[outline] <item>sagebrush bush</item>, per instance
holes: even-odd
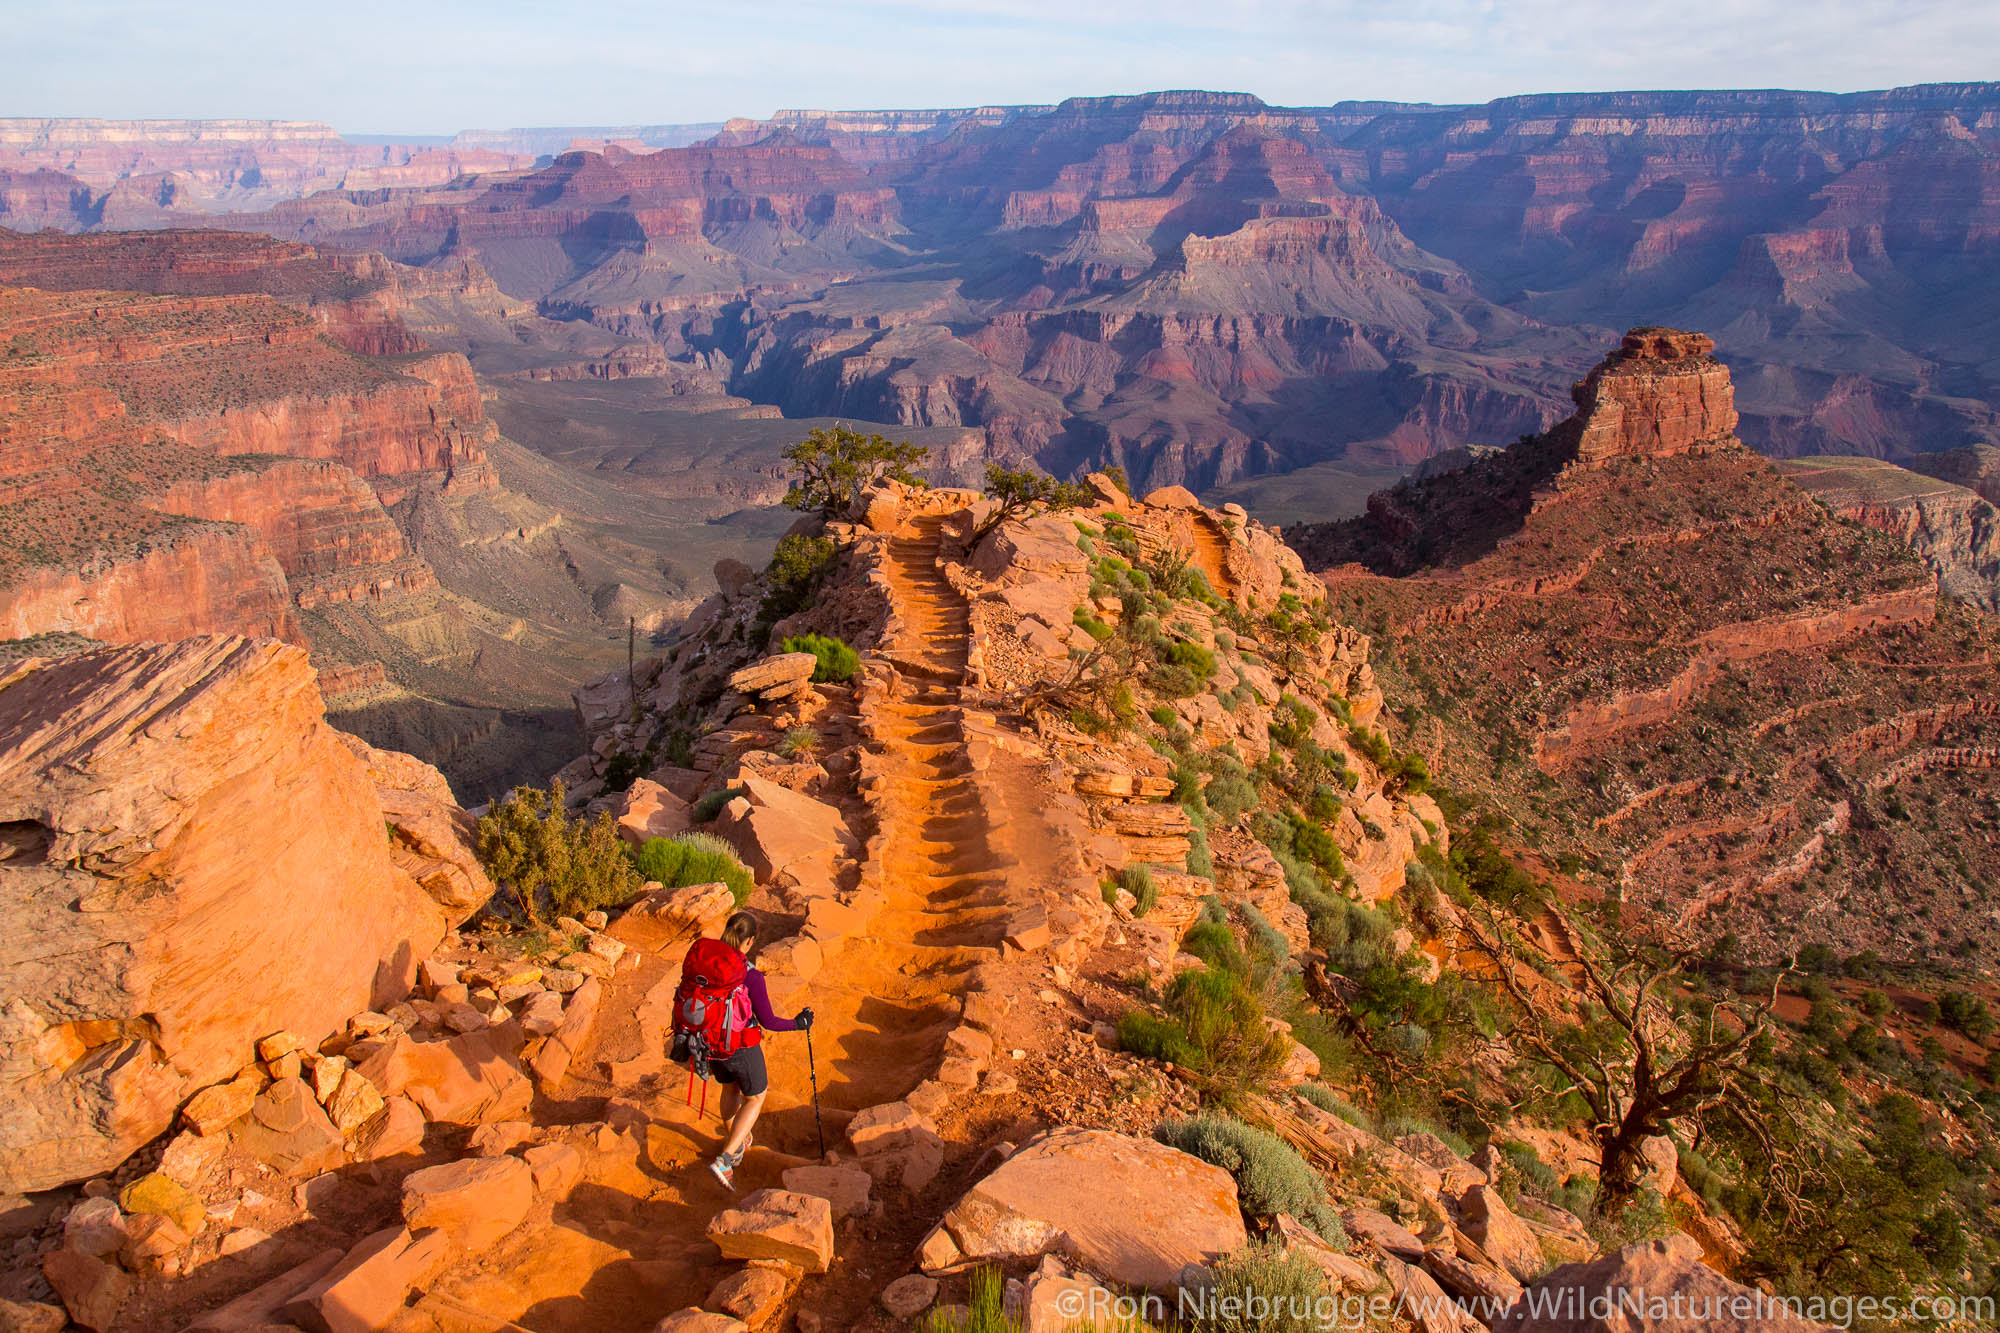
[[[1204,791],[1206,803],[1216,819],[1225,825],[1233,825],[1245,813],[1256,808],[1259,802],[1257,789],[1239,768],[1235,771],[1221,771],[1212,777]]]
[[[1212,854],[1205,831],[1199,823],[1192,823],[1189,834],[1189,850],[1185,858],[1185,867],[1188,873],[1200,878],[1213,879],[1214,867]]]
[[[719,882],[727,885],[738,907],[747,900],[754,888],[754,878],[727,842],[711,834],[695,832],[672,838],[653,838],[642,845],[632,858],[637,871],[647,879],[671,888]]]
[[[1369,1115],[1331,1090],[1320,1084],[1308,1082],[1300,1085],[1295,1091],[1319,1108],[1355,1126],[1371,1133],[1377,1133],[1377,1127]]]
[[[1288,1141],[1224,1115],[1205,1113],[1190,1118],[1163,1122],[1155,1132],[1160,1141],[1228,1170],[1237,1182],[1241,1209],[1255,1218],[1287,1213],[1311,1227],[1334,1248],[1345,1249],[1347,1239],[1338,1214],[1330,1202],[1323,1180]]]
[[[1288,1252],[1280,1240],[1259,1240],[1221,1259],[1213,1267],[1215,1277],[1211,1295],[1192,1327],[1193,1333],[1322,1333],[1331,1326],[1322,1319],[1327,1291],[1327,1275],[1307,1254]]]
[[[545,902],[554,915],[572,915],[624,904],[636,894],[643,882],[634,869],[614,819],[607,811],[593,820],[571,819],[566,812],[564,786],[559,781],[547,790],[520,786],[480,817],[475,828],[475,849],[490,877],[507,892],[530,920],[541,921]]]
[[[781,651],[787,653],[811,653],[817,660],[811,679],[817,683],[844,683],[852,679],[859,668],[858,653],[840,638],[810,633],[788,637],[781,643]]]

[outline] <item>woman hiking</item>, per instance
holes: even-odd
[[[748,1147],[768,1091],[768,1074],[760,1044],[763,1031],[810,1030],[814,1015],[808,1006],[790,1020],[776,1016],[771,1008],[764,976],[746,960],[756,940],[757,920],[751,913],[738,911],[726,921],[720,940],[698,939],[685,958],[674,1006],[675,1026],[669,1058],[690,1068],[690,1077],[711,1078],[725,1085],[722,1114],[731,1117],[731,1103],[736,1103],[728,1137],[709,1169],[725,1187],[733,1187],[733,1173]]]

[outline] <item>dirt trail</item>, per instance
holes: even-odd
[[[1227,557],[1229,538],[1205,513],[1195,512],[1191,526],[1194,548],[1193,559],[1215,592],[1226,598],[1234,599],[1238,581],[1229,573]]]
[[[881,820],[860,875],[862,900],[874,904],[864,923],[828,949],[818,974],[801,987],[773,981],[774,1003],[784,1013],[811,1004],[818,1018],[811,1037],[831,1148],[842,1144],[843,1113],[901,1098],[935,1071],[970,969],[997,958],[1007,912],[1001,895],[1011,858],[993,850],[990,824],[966,755],[960,695],[967,659],[970,608],[939,570],[939,520],[915,520],[891,542],[887,569],[898,630],[875,656],[893,665],[895,680],[861,720]],[[583,1120],[600,1097],[634,1101],[653,1122],[646,1152],[618,1182],[580,1189],[546,1229],[522,1233],[522,1266],[542,1275],[542,1282],[464,1283],[439,1296],[517,1320],[538,1333],[649,1328],[661,1313],[699,1302],[731,1265],[715,1266],[700,1238],[709,1217],[730,1199],[702,1167],[722,1138],[713,1088],[706,1118],[684,1108],[685,1073],[661,1056],[667,1005],[685,942],[644,941],[647,963],[615,977],[606,992],[603,1021],[561,1094]],[[805,1041],[793,1033],[772,1033],[762,1043],[771,1073],[771,1099],[737,1179],[739,1193],[779,1184],[783,1169],[818,1156]],[[841,1268],[884,1261],[866,1245],[842,1255]],[[537,1251],[565,1256],[554,1266],[535,1258]],[[872,1297],[863,1290],[854,1299],[863,1311]]]

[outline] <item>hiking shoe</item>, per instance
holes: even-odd
[[[719,1154],[710,1164],[709,1169],[725,1188],[733,1189],[733,1173],[740,1160],[740,1155]]]

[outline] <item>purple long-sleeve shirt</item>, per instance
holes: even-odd
[[[777,1016],[773,1011],[769,1000],[764,975],[754,966],[748,966],[745,975],[745,983],[758,1025],[768,1031],[796,1031],[797,1025],[794,1020]]]

